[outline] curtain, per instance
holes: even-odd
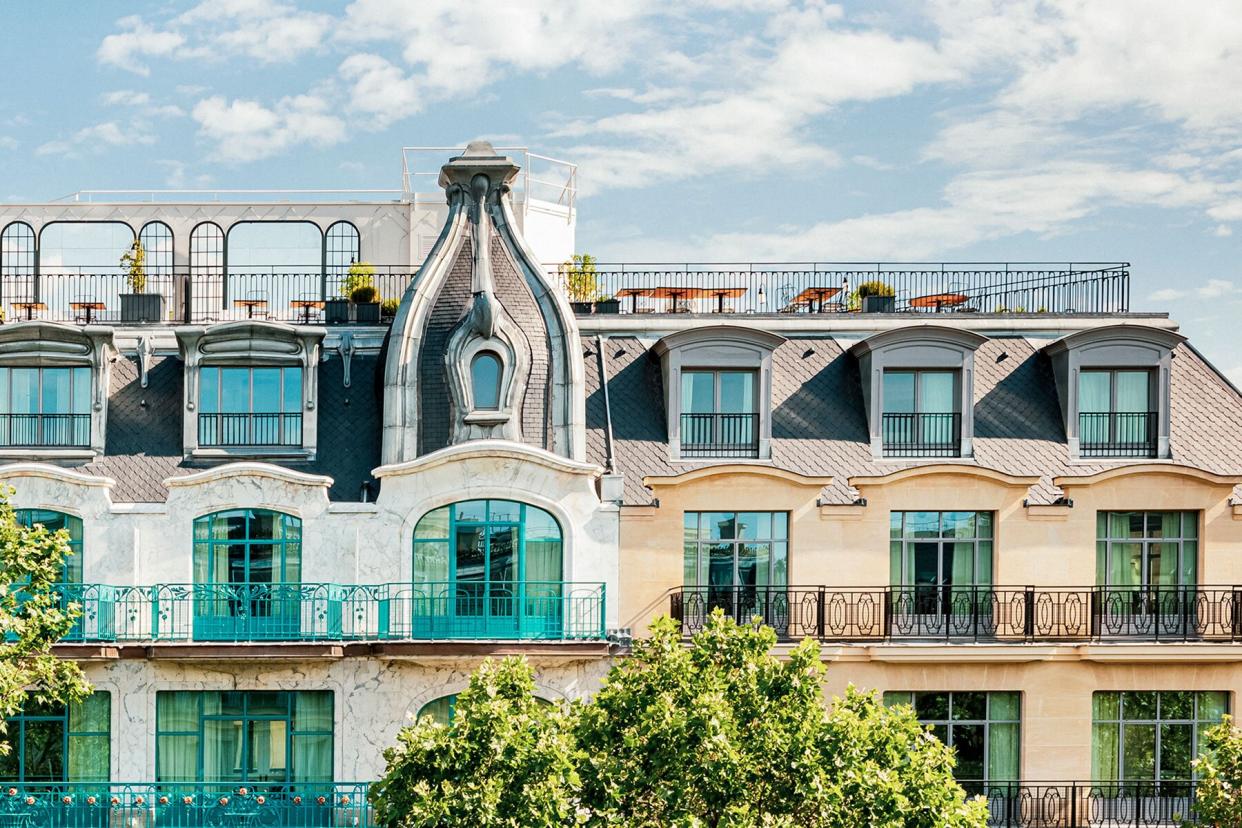
[[[81,702],[69,704],[68,763],[68,782],[91,782],[108,781],[110,774],[110,694],[105,691],[96,691]]]
[[[1119,781],[1119,724],[1114,722],[1106,723],[1093,723],[1092,734],[1092,779],[1102,781]]]

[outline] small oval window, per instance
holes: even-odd
[[[499,410],[501,363],[499,357],[491,351],[483,351],[474,356],[471,366],[471,380],[473,395],[474,408],[484,410]]]

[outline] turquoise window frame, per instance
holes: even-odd
[[[111,767],[110,756],[111,694],[107,691],[96,691],[82,701],[28,712],[22,711],[6,720],[8,731],[6,738],[11,748],[10,754],[0,760],[0,766],[15,762],[18,770],[16,776],[0,775],[0,783],[21,783],[110,782]],[[50,779],[40,777],[30,778],[27,773],[27,737],[29,725],[43,722],[60,722],[62,727],[60,754],[61,778]],[[73,773],[75,759],[83,759],[86,748],[90,743],[86,740],[103,742],[101,773]],[[75,723],[88,724],[99,715],[99,711],[88,711],[89,706],[102,707],[104,711],[101,719],[105,726],[103,730],[84,727],[75,727]]]
[[[39,523],[52,532],[63,528],[68,532],[71,555],[65,559],[63,564],[61,582],[69,584],[82,584],[83,525],[81,518],[75,515],[50,509],[16,509],[15,514],[18,524],[29,528]]]
[[[444,725],[451,725],[456,717],[456,707],[459,696],[458,692],[430,700],[421,706],[416,717],[416,722],[428,717]],[[541,696],[534,696],[537,702],[550,707],[553,703]]]
[[[335,760],[335,696],[332,690],[280,691],[231,691],[221,690],[199,691],[169,690],[156,692],[155,751],[156,783],[162,785],[204,782],[207,724],[211,721],[281,721],[285,723],[285,777],[281,780],[250,779],[249,756],[241,763],[242,771],[237,777],[225,780],[213,780],[213,784],[260,783],[266,785],[294,785],[332,782]],[[317,695],[328,700],[328,708],[333,710],[333,722],[330,728],[297,729],[297,704],[299,697]],[[297,766],[296,739],[326,737],[330,740],[326,765],[322,772],[302,775]],[[176,696],[193,697],[196,707],[193,729],[166,729],[162,727],[162,708],[174,701]],[[190,780],[164,772],[164,761],[171,740],[180,740],[194,751],[194,771]],[[284,697],[284,713],[277,715],[267,713],[249,714],[250,706],[258,693],[273,693]],[[221,708],[226,695],[239,696],[241,703],[241,713],[205,713],[205,703],[209,696],[221,696]],[[243,752],[249,750],[248,740],[242,739]]]

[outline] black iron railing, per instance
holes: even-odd
[[[754,413],[687,413],[681,415],[680,453],[682,457],[749,458],[758,458],[758,441],[759,415]]]
[[[72,448],[90,446],[90,414],[50,414],[0,414],[0,446],[9,447]]]
[[[957,413],[882,413],[881,436],[884,455],[890,457],[956,457],[960,455],[961,443],[961,415]]]
[[[563,268],[554,272],[568,296],[589,302],[603,296],[618,299],[618,313],[838,313],[862,310],[858,287],[865,282],[881,282],[892,290],[892,312],[1071,313],[1117,313],[1129,310],[1129,263],[1119,262],[1097,263],[822,263],[596,263],[596,279],[589,296],[582,296],[580,277],[574,279],[577,295],[568,291],[568,276]]]
[[[699,631],[716,607],[743,623],[758,618],[785,639],[814,638],[825,641],[941,640],[954,642],[1105,641],[1242,641],[1242,585],[1234,586],[1141,587],[926,586],[855,587],[805,586],[771,587],[725,586],[680,587],[671,592],[671,613],[687,635]]]
[[[198,442],[201,447],[266,447],[271,446],[298,447],[302,446],[302,413],[199,413],[198,418]]]
[[[998,828],[1140,828],[1148,826],[1170,826],[1199,824],[1195,810],[1196,782],[1192,780],[1138,781],[1019,782],[990,782],[964,781],[960,783],[968,794],[984,797],[988,803],[988,825]]]
[[[1158,412],[1097,412],[1079,414],[1079,454],[1084,457],[1156,457]]]

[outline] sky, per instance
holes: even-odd
[[[1133,311],[1169,311],[1196,345],[1237,383],[1242,374],[1242,0],[946,0],[827,3],[766,0],[356,0],[348,3],[254,0],[129,3],[60,3],[0,3],[0,51],[6,58],[0,93],[0,200],[37,202],[82,189],[169,187],[400,188],[401,146],[459,146],[479,137],[579,164],[578,248],[605,261],[1131,261]]]

